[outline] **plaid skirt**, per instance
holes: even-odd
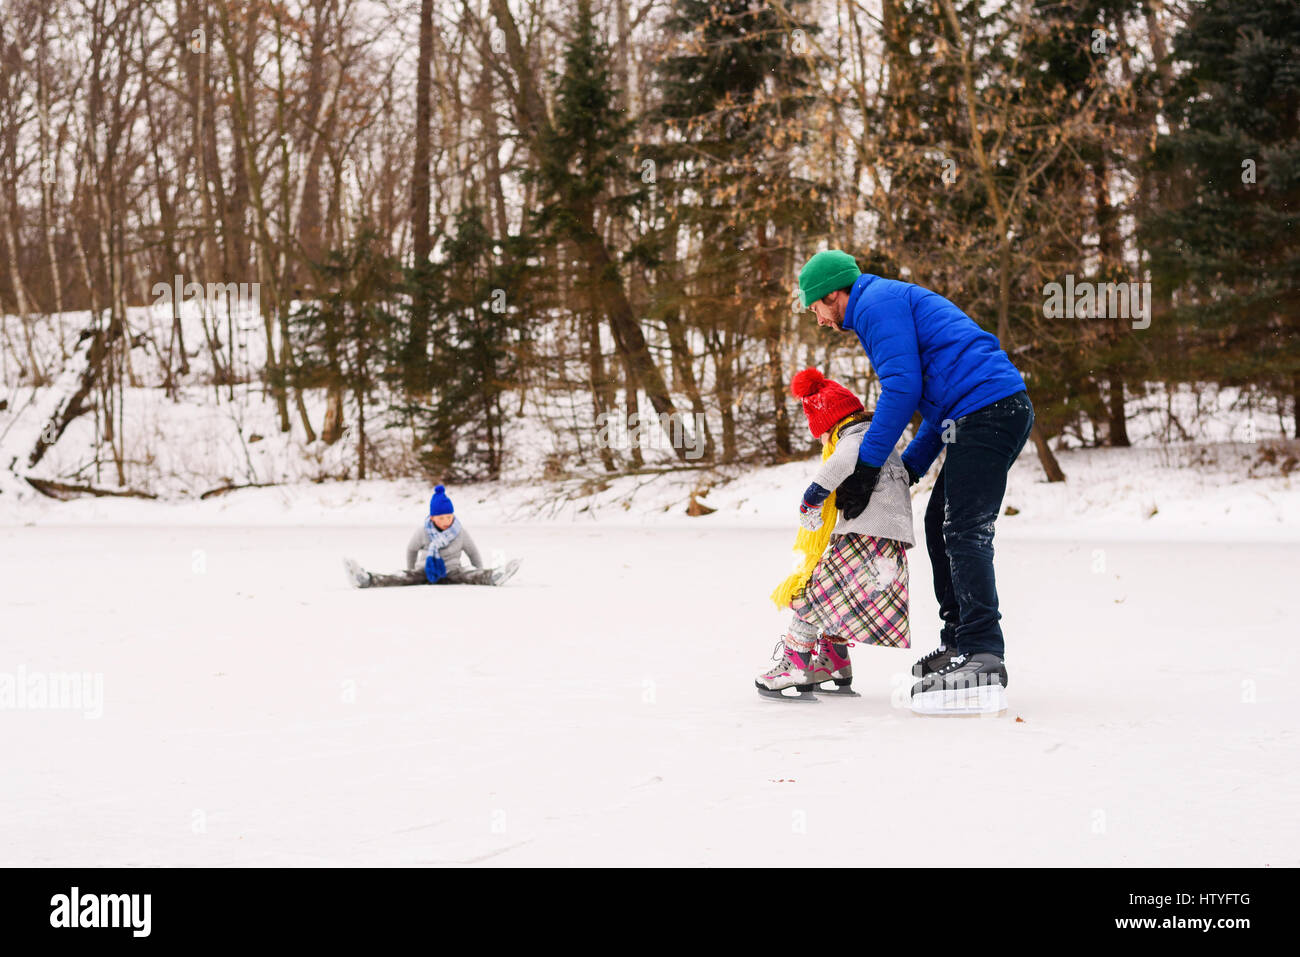
[[[830,546],[815,567],[807,584],[791,599],[790,608],[797,617],[820,628],[826,636],[860,644],[910,648],[907,552],[900,541],[850,533],[833,537]]]

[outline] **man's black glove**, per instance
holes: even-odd
[[[918,483],[923,476],[924,473],[919,473],[914,470],[911,465],[904,462],[909,478],[909,486],[914,485]]]
[[[876,484],[881,469],[858,460],[853,473],[840,484],[836,490],[836,504],[845,519],[853,519],[859,516],[866,508]]]

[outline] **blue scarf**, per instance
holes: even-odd
[[[460,535],[462,528],[458,518],[454,518],[453,523],[445,530],[439,530],[434,524],[431,516],[426,518],[425,525],[425,533],[428,540],[427,552],[432,555],[438,553]]]

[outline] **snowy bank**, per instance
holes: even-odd
[[[1011,472],[999,535],[1070,539],[1104,536],[1113,539],[1283,541],[1300,540],[1300,442],[1279,441],[1123,449],[1077,449],[1058,452],[1069,481],[1047,484],[1030,446]],[[468,521],[497,525],[522,524],[793,528],[796,505],[816,462],[810,459],[768,468],[661,471],[609,478],[587,476],[551,481],[480,483],[451,488],[458,512]],[[0,525],[125,525],[252,526],[407,525],[419,520],[430,491],[423,482],[391,481],[301,483],[236,490],[204,499],[185,497],[165,501],[84,497],[61,502],[13,485],[0,498]],[[918,529],[934,473],[914,489]]]

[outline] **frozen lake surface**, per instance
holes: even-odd
[[[1004,718],[919,718],[904,708],[912,660],[935,645],[936,617],[924,548],[912,549],[913,650],[854,649],[856,699],[791,705],[762,699],[751,688],[786,620],[765,598],[787,568],[790,528],[489,525],[464,519],[482,548],[524,558],[521,572],[506,588],[450,587],[353,591],[340,568],[343,554],[376,571],[398,568],[409,526],[0,526],[0,675],[40,684],[72,672],[102,679],[102,699],[65,709],[13,701],[0,712],[0,862],[9,865],[757,865],[825,860],[844,865],[923,865],[937,853],[932,827],[955,814],[978,824],[982,865],[1300,865],[1300,744],[1293,670],[1300,549],[1288,542],[1060,541],[999,533],[998,566],[1008,642],[1010,712]]]

